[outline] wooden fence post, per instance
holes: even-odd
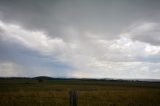
[[[77,91],[72,90],[72,91],[69,92],[70,98],[70,106],[77,106],[78,104],[78,96]]]

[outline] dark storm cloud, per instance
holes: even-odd
[[[131,24],[131,22],[139,20],[146,20],[144,19],[150,20],[155,19],[153,20],[158,20],[160,14],[156,14],[160,11],[159,1],[157,0],[152,1],[148,0],[140,0],[142,1],[136,0],[137,1],[123,0],[119,1],[115,0],[108,0],[104,1],[102,0],[98,1],[92,0],[94,1],[86,0],[82,1],[62,0],[61,1],[57,0],[46,0],[48,1],[40,0],[11,0],[13,1],[5,0],[1,0],[0,3],[0,10],[3,14],[3,20],[8,21],[14,22],[22,25],[30,29],[40,30],[44,30],[53,36],[62,36],[67,39],[66,35],[62,31],[67,27],[73,27],[83,31],[88,31],[96,33],[100,33],[106,37],[108,39],[114,38],[118,36],[116,35],[121,32],[125,27]]]

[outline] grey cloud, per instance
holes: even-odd
[[[118,33],[120,33],[123,28],[128,25],[132,22],[136,20],[143,19],[141,20],[147,19],[146,16],[149,19],[155,19],[159,16],[157,16],[157,12],[160,10],[159,1],[156,0],[156,2],[152,2],[148,0],[143,1],[130,1],[126,0],[118,1],[111,0],[103,1],[104,0],[98,1],[93,1],[89,0],[85,1],[76,1],[68,0],[70,1],[61,0],[63,1],[53,0],[46,1],[40,0],[36,1],[36,0],[33,1],[29,0],[14,0],[10,1],[6,0],[1,0],[0,3],[0,10],[3,14],[3,18],[4,20],[14,22],[19,24],[30,29],[40,30],[44,30],[49,33],[53,36],[65,37],[66,36],[64,32],[62,31],[68,27],[73,27],[78,29],[82,31],[82,32],[87,31],[96,33],[100,33],[100,34],[105,36],[107,39],[111,39],[116,38]]]
[[[159,23],[151,22],[145,22],[143,23],[139,23],[141,24],[133,25],[130,29],[129,27],[129,31],[127,33],[128,35],[131,39],[139,41],[148,43],[152,45],[155,45],[160,46],[160,35],[159,37],[160,33],[160,25]]]
[[[0,67],[10,67],[6,70],[12,69],[19,70],[15,73],[21,76],[25,75],[29,76],[38,75],[48,75],[60,77],[60,76],[71,77],[69,76],[78,77],[96,77],[100,78],[102,77],[123,78],[134,77],[138,78],[142,77],[149,78],[159,78],[159,67],[160,59],[158,53],[160,52],[159,41],[159,28],[151,25],[148,29],[141,28],[142,23],[135,26],[131,26],[138,21],[147,22],[152,21],[155,23],[159,23],[160,14],[158,14],[160,10],[160,1],[158,0],[153,1],[149,0],[136,0],[132,1],[128,0],[115,1],[111,0],[102,1],[90,0],[73,1],[69,0],[50,0],[46,1],[38,0],[0,0],[0,19],[3,25],[0,24]],[[22,73],[18,71],[22,69]],[[124,31],[125,29],[125,33],[121,34]],[[147,46],[149,50],[146,50]],[[16,66],[15,68],[11,66]],[[156,71],[152,73],[153,70]]]
[[[3,41],[1,38],[0,40],[0,76],[19,76],[34,77],[39,75],[43,75],[59,77],[68,76],[69,71],[71,72],[73,69],[73,67],[66,63],[63,63],[56,58],[55,56],[55,59],[53,55],[52,57],[46,55],[42,55],[42,54],[35,50],[30,49],[18,43],[9,42]]]

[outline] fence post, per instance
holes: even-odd
[[[70,98],[70,106],[77,106],[78,102],[78,96],[77,91],[72,90],[72,91],[69,92]]]

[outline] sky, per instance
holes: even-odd
[[[26,77],[45,76],[71,78],[98,78],[143,79],[160,79],[160,0],[0,0],[0,77]]]

